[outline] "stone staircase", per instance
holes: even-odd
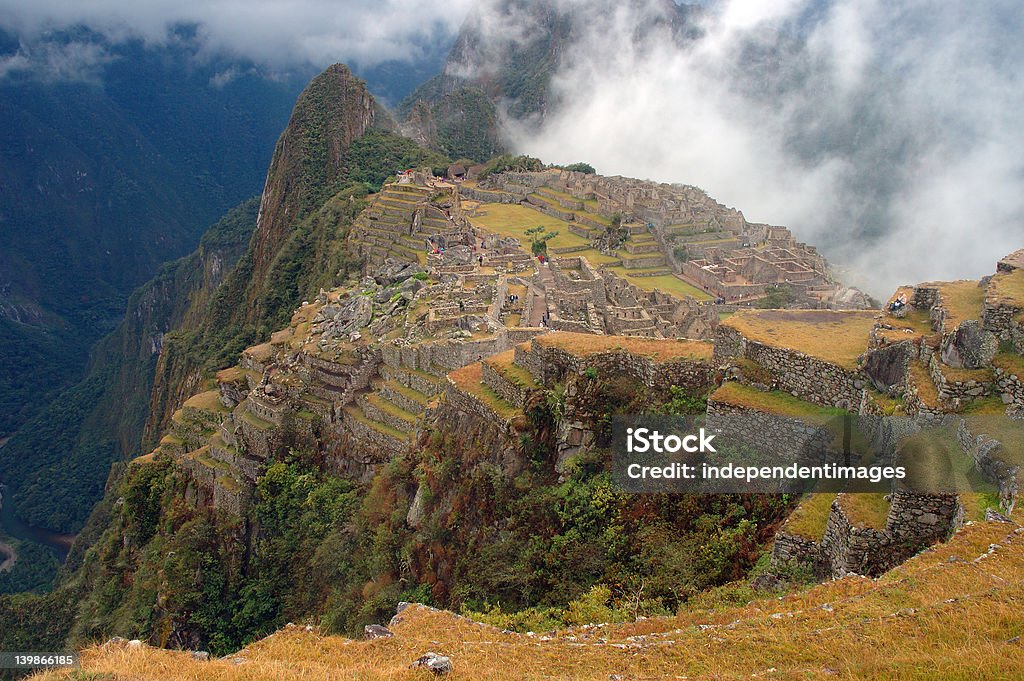
[[[383,363],[378,368],[378,376],[372,379],[368,388],[356,392],[354,401],[342,408],[354,433],[365,435],[372,430],[375,441],[391,454],[396,455],[404,451],[415,438],[427,411],[436,400],[446,370],[431,366],[428,370],[406,366],[399,363],[394,365]]]
[[[354,224],[352,238],[359,243],[359,250],[370,266],[381,265],[388,257],[425,264],[427,249],[426,238],[428,234],[453,232],[456,228],[436,207],[428,205],[431,194],[430,188],[411,185],[388,184],[374,198],[370,207],[359,216]],[[428,216],[426,223],[424,216]]]

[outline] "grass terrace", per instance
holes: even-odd
[[[993,358],[992,362],[993,366],[997,367],[1024,380],[1024,357],[1014,352],[999,352]]]
[[[620,266],[615,266],[608,268],[619,276],[624,278],[642,290],[649,291],[656,289],[677,297],[691,297],[699,301],[706,301],[711,300],[713,296],[672,274],[652,276],[633,276],[629,270]]]
[[[268,430],[274,427],[274,424],[259,417],[247,409],[240,410],[241,418],[251,425],[259,430],[264,431]]]
[[[928,407],[935,408],[939,406],[939,395],[936,387],[928,369],[922,362],[916,359],[910,362],[909,371],[910,383],[917,388],[920,400]]]
[[[532,342],[544,347],[555,347],[578,356],[584,356],[597,353],[619,351],[625,351],[662,362],[684,359],[699,361],[706,361],[712,359],[713,347],[712,342],[683,339],[653,339],[640,337],[601,335],[558,331],[535,337]]]
[[[1011,465],[1024,467],[1024,422],[1003,415],[981,414],[976,414],[968,417],[968,425],[971,431],[976,434],[984,434],[1000,442],[1002,446],[996,455],[1000,459]],[[1019,478],[1024,478],[1024,470],[1019,474]]]
[[[941,305],[946,311],[947,330],[951,330],[964,321],[975,319],[980,319],[983,310],[985,294],[985,289],[981,287],[977,281],[969,280],[962,280],[953,282],[942,282],[937,284]]]
[[[261,363],[265,363],[273,358],[275,350],[273,345],[269,342],[249,347],[242,352],[253,360]]]
[[[858,527],[880,530],[884,530],[890,509],[890,502],[884,498],[888,495],[881,493],[844,493],[837,496],[838,502],[852,524]]]
[[[1000,301],[1018,305],[1024,308],[1024,269],[1017,269],[1007,273],[1000,272],[994,275],[989,286],[989,290],[996,295]]]
[[[370,419],[364,414],[358,406],[349,405],[343,408],[346,416],[370,428],[386,434],[395,439],[400,441],[404,441],[408,440],[408,434],[397,429],[387,424]]]
[[[879,314],[875,311],[785,310],[741,310],[722,322],[725,326],[735,329],[748,339],[758,341],[771,346],[791,349],[850,370],[857,369],[859,356],[866,351],[870,332]]]
[[[537,189],[537,193],[570,201],[580,201],[580,200],[568,193],[548,186],[542,186]]]
[[[767,392],[733,381],[725,383],[714,392],[709,399],[731,405],[744,407],[779,416],[788,417],[817,422],[827,421],[848,412],[838,408],[826,407],[805,401],[781,391],[771,391]]]
[[[470,217],[471,223],[500,235],[517,238],[525,249],[529,249],[530,239],[525,235],[526,230],[541,225],[549,231],[557,230],[559,234],[548,242],[549,249],[568,247],[589,246],[589,241],[569,231],[569,223],[523,205],[515,204],[500,204],[488,203],[479,205],[476,215]]]
[[[509,420],[518,416],[521,412],[503,399],[492,389],[482,382],[482,365],[479,361],[449,373],[447,377],[461,390],[472,395],[491,408],[503,419]]]
[[[191,397],[183,404],[183,408],[190,408],[202,411],[220,413],[226,413],[230,410],[221,403],[220,398],[219,391],[215,390],[209,390],[195,395]]]
[[[975,381],[981,383],[988,383],[994,381],[994,375],[992,370],[987,368],[972,369],[952,367],[941,362],[939,362],[938,366],[941,373],[947,381],[959,383],[965,383],[971,381]]]
[[[486,359],[483,361],[510,381],[521,387],[528,389],[539,389],[542,387],[537,382],[533,375],[526,369],[518,365],[514,364],[514,350],[508,350]]]
[[[832,503],[837,495],[833,493],[813,493],[805,496],[795,510],[791,513],[782,529],[790,534],[814,541],[820,541],[824,535]]]
[[[881,334],[890,340],[896,341],[925,336],[934,333],[929,316],[929,312],[925,310],[908,309],[906,316],[902,318],[897,318],[888,313],[884,315],[882,322],[895,328],[891,330],[883,330]]]
[[[986,492],[993,489],[993,485],[987,481],[976,467],[972,457],[964,452],[959,444],[955,425],[938,428],[929,428],[904,439],[900,444],[899,455],[900,463],[908,468],[907,485],[924,492]]]

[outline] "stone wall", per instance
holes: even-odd
[[[715,357],[719,362],[728,358],[746,358],[756,363],[772,374],[778,388],[799,398],[825,406],[856,410],[862,401],[864,389],[868,382],[862,372],[847,369],[787,348],[780,348],[744,338],[739,332],[726,325],[718,326],[715,339]]]
[[[965,419],[960,419],[957,431],[958,442],[965,453],[972,457],[976,466],[988,480],[995,484],[999,492],[1002,509],[1012,509],[1019,494],[1020,467],[1006,463],[999,454],[1004,444],[990,436],[982,433],[975,433]]]
[[[526,402],[530,391],[526,386],[519,385],[509,380],[498,371],[494,369],[490,363],[484,361],[482,365],[482,381],[496,392],[502,399],[517,408],[522,409]]]
[[[806,565],[817,574],[839,578],[849,573],[871,576],[876,576],[903,562],[927,546],[946,538],[963,523],[963,509],[956,495],[930,495],[909,493],[897,490],[892,493],[890,510],[885,529],[859,527],[851,521],[844,507],[844,495],[840,495],[833,501],[822,540],[817,542],[783,532],[777,535],[772,559],[775,566],[790,562]]]
[[[1024,407],[1024,383],[1021,378],[1000,368],[995,368],[995,383],[1002,398],[1003,404],[1012,404],[1020,407]]]
[[[805,420],[780,416],[737,405],[729,404],[709,399],[707,406],[707,427],[722,434],[726,441],[743,443],[765,452],[776,452],[795,455],[809,452],[817,456],[828,451],[835,436],[833,432],[827,428],[810,425]],[[817,461],[801,457],[801,463],[814,465]]]
[[[517,348],[516,363],[529,370],[540,384],[550,387],[557,382],[564,382],[567,374],[583,375],[588,369],[595,369],[599,376],[629,376],[641,382],[647,389],[657,392],[666,392],[673,385],[692,391],[704,390],[715,383],[716,366],[709,360],[704,361],[687,359],[660,361],[623,350],[613,350],[582,355],[577,355],[557,347],[544,345],[542,337],[531,342],[530,357],[519,358],[524,353]]]
[[[820,542],[812,540],[787,532],[783,529],[775,535],[771,559],[772,565],[777,568],[790,565],[804,566],[809,569],[817,579],[824,579],[832,575],[831,564],[826,559]]]
[[[450,414],[452,410],[473,415],[495,425],[504,433],[511,433],[510,421],[501,416],[489,406],[470,393],[459,388],[449,377],[445,386],[443,408],[445,412]]]

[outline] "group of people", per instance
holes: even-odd
[[[889,311],[894,314],[896,314],[905,311],[907,303],[905,294],[901,294],[889,303]]]

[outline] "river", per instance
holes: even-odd
[[[52,550],[62,562],[65,560],[75,537],[75,534],[60,534],[41,528],[33,527],[23,522],[16,514],[12,504],[3,502],[7,487],[0,481],[0,533],[16,539],[38,543],[46,546]],[[6,440],[0,440],[0,451],[5,443],[6,445]],[[6,543],[4,548],[10,548]]]

